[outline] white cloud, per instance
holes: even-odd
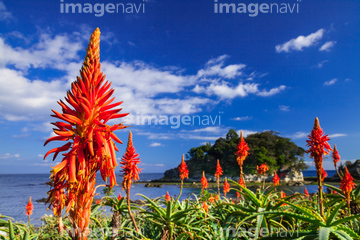
[[[13,19],[13,16],[11,12],[7,11],[5,4],[4,5],[3,1],[0,1],[0,20],[3,21],[7,21]]]
[[[165,164],[150,164],[142,162],[138,164],[141,166],[145,166],[154,167],[165,167]]]
[[[39,42],[28,49],[24,49],[19,47],[14,48],[6,44],[4,39],[0,37],[0,66],[14,65],[17,69],[26,70],[32,67],[35,68],[53,68],[63,70],[67,70],[67,62],[75,60],[79,60],[78,52],[84,48],[82,42],[84,41],[75,33],[71,35],[57,35],[54,37],[44,33],[40,35]]]
[[[158,143],[154,142],[156,143],[152,143],[148,146],[153,147],[157,147],[164,146],[160,143]]]
[[[242,75],[243,73],[240,71],[246,67],[246,65],[244,64],[235,64],[224,67],[224,63],[227,58],[230,56],[226,55],[222,55],[217,58],[214,58],[208,61],[205,67],[205,69],[202,69],[198,71],[197,76],[198,78],[210,76],[218,76],[222,77],[226,79],[234,79],[234,78]]]
[[[46,81],[37,80],[31,81],[22,75],[22,73],[18,71],[7,69],[0,69],[0,86],[1,84],[0,93],[0,115],[8,121],[31,120],[38,120],[46,118],[51,114],[50,110],[56,106],[56,102],[66,93],[67,85],[65,82],[58,81],[44,82]]]
[[[15,154],[13,155],[9,153],[5,153],[5,154],[0,155],[0,159],[4,159],[19,158],[20,156],[20,154]]]
[[[320,61],[322,62],[318,63],[317,67],[320,68],[322,68],[325,63],[329,61],[327,60],[323,60],[325,61]]]
[[[221,133],[219,132],[224,131],[222,130],[224,129],[219,126],[211,126],[203,128],[199,129],[196,129],[189,132],[193,132],[197,133],[201,132],[205,132],[216,133]]]
[[[31,164],[35,166],[48,167],[52,167],[57,165],[61,162],[52,162],[46,163],[48,162],[45,162],[41,163],[37,163]]]
[[[245,116],[243,117],[239,117],[233,118],[230,120],[238,121],[242,121],[251,120],[252,118],[252,116]]]
[[[336,43],[336,41],[329,41],[327,42],[320,47],[319,51],[330,51]]]
[[[280,105],[279,108],[281,111],[290,111],[290,106],[282,105]]]
[[[323,85],[325,86],[329,86],[334,84],[339,80],[336,78],[333,79],[325,82],[324,83]]]
[[[343,137],[347,136],[347,134],[343,134],[337,133],[339,134],[332,134],[328,136],[331,138]]]
[[[297,132],[291,135],[289,135],[286,137],[293,139],[300,139],[305,138],[310,134],[308,133],[307,133],[299,131],[300,132]]]
[[[16,135],[12,135],[12,137],[17,138],[24,138],[30,136],[30,134],[28,133],[26,134]]]
[[[310,47],[311,46],[315,44],[322,38],[325,31],[324,29],[320,29],[317,31],[307,36],[300,36],[282,44],[276,46],[276,52],[280,53],[281,52],[289,52],[293,50],[296,51],[300,51],[304,48]]]
[[[239,83],[236,87],[232,87],[228,82],[223,81],[220,83],[211,83],[208,87],[203,87],[196,85],[193,91],[197,93],[204,93],[209,96],[215,95],[222,99],[233,99],[237,97],[245,97],[250,94],[254,94],[258,96],[264,97],[268,97],[279,93],[287,87],[283,85],[278,87],[270,89],[269,91],[263,90],[260,91],[258,87],[260,85],[256,83]]]
[[[287,88],[285,85],[281,85],[281,86],[273,88],[268,91],[264,90],[257,93],[258,96],[267,97],[268,97],[278,94],[283,91]]]
[[[112,61],[102,61],[102,69],[115,90],[114,95],[117,101],[124,101],[123,106],[124,112],[128,112],[132,115],[145,114],[193,114],[202,111],[203,107],[213,106],[218,102],[204,96],[194,97],[195,96],[184,97],[184,93],[192,89],[196,93],[200,94],[204,93],[208,96],[216,96],[220,99],[228,100],[238,97],[245,97],[251,94],[265,97],[277,94],[283,90],[285,86],[274,87],[268,91],[259,88],[259,84],[253,82],[249,83],[230,83],[224,80],[241,77],[248,78],[244,72],[245,64],[238,64],[226,65],[225,61],[229,56],[223,55],[207,62],[204,68],[199,70],[195,75],[184,75],[184,70],[177,67],[168,66],[163,68],[158,68],[141,61],[126,62]],[[0,37],[0,102],[0,117],[9,121],[49,121],[50,109],[61,110],[56,101],[63,99],[71,83],[75,79],[81,66],[82,57],[79,56],[80,50],[85,48],[85,41],[82,32],[88,32],[87,28],[70,34],[60,34],[53,36],[48,33],[42,33],[39,37],[38,42],[27,48],[12,46],[5,39]],[[52,79],[32,79],[28,74],[30,69],[37,69],[46,71],[50,69],[62,70],[63,74],[60,78]],[[34,128],[43,131],[50,129],[42,125]],[[257,75],[253,71],[249,76],[254,80]],[[134,123],[133,119],[127,117],[128,123]],[[111,33],[104,38],[111,38]]]

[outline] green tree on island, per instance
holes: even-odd
[[[304,149],[298,146],[288,138],[280,137],[278,132],[270,131],[264,131],[264,132],[248,135],[245,139],[250,149],[250,153],[244,162],[244,172],[247,174],[256,172],[256,166],[265,163],[268,165],[271,173],[276,170],[280,170],[284,171],[289,170],[293,170],[300,171],[308,168],[303,159],[305,151]],[[215,172],[216,162],[219,159],[225,175],[238,176],[238,168],[235,154],[236,150],[236,146],[239,140],[239,136],[233,128],[226,134],[226,138],[220,138],[216,140],[214,146],[209,143],[198,147],[191,148],[186,156],[190,174],[200,171],[204,171],[211,174]]]

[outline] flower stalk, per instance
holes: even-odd
[[[220,159],[217,159],[217,163],[215,175],[216,181],[217,183],[218,193],[220,197],[220,186],[219,181],[220,175],[223,175],[223,171],[220,165],[219,160]]]
[[[237,146],[237,151],[235,154],[237,157],[237,161],[240,168],[240,179],[243,178],[243,163],[246,158],[249,154],[248,150],[249,151],[250,150],[248,146],[243,137],[243,134],[241,130],[241,134],[239,142]]]
[[[127,198],[127,207],[129,212],[130,218],[131,218],[137,232],[140,233],[140,231],[132,214],[130,206],[130,191],[132,182],[135,181],[139,180],[139,173],[142,171],[137,166],[140,162],[139,154],[138,153],[137,154],[133,145],[132,137],[132,133],[133,132],[129,131],[129,135],[127,147],[126,151],[124,155],[120,164],[124,166],[120,167],[122,168],[121,172],[123,177],[122,188],[126,190]]]
[[[332,149],[327,141],[331,140],[328,135],[324,135],[324,133],[320,126],[318,118],[315,118],[314,125],[310,135],[308,136],[309,140],[306,140],[307,144],[310,148],[305,152],[310,153],[310,157],[314,159],[316,171],[317,171],[318,186],[319,202],[320,214],[323,218],[324,215],[323,196],[323,185],[322,183],[324,178],[323,175],[323,156],[329,154]]]
[[[183,182],[185,178],[189,178],[188,177],[189,172],[186,164],[184,158],[184,153],[182,156],[182,159],[181,163],[178,168],[180,174],[179,176],[181,180],[181,186],[179,196],[177,198],[176,202],[178,201],[182,193],[183,186]]]

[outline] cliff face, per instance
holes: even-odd
[[[353,163],[352,164],[348,164],[347,167],[349,171],[349,172],[352,176],[353,177],[356,179],[360,179],[360,159],[357,160]]]

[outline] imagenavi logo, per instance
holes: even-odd
[[[133,0],[136,2],[120,3],[115,2],[111,3],[86,3],[72,2],[64,0],[60,0],[60,13],[70,14],[69,13],[76,14],[74,13],[83,14],[93,14],[97,17],[101,17],[105,14],[134,14],[145,13],[145,3],[148,0]]]
[[[242,14],[246,14],[251,17],[255,17],[259,15],[259,13],[268,14],[278,13],[283,14],[288,14],[299,13],[301,0],[294,0],[293,3],[248,3],[220,2],[223,0],[214,0],[214,13],[219,14],[225,13],[230,14],[236,14],[234,13]]]

